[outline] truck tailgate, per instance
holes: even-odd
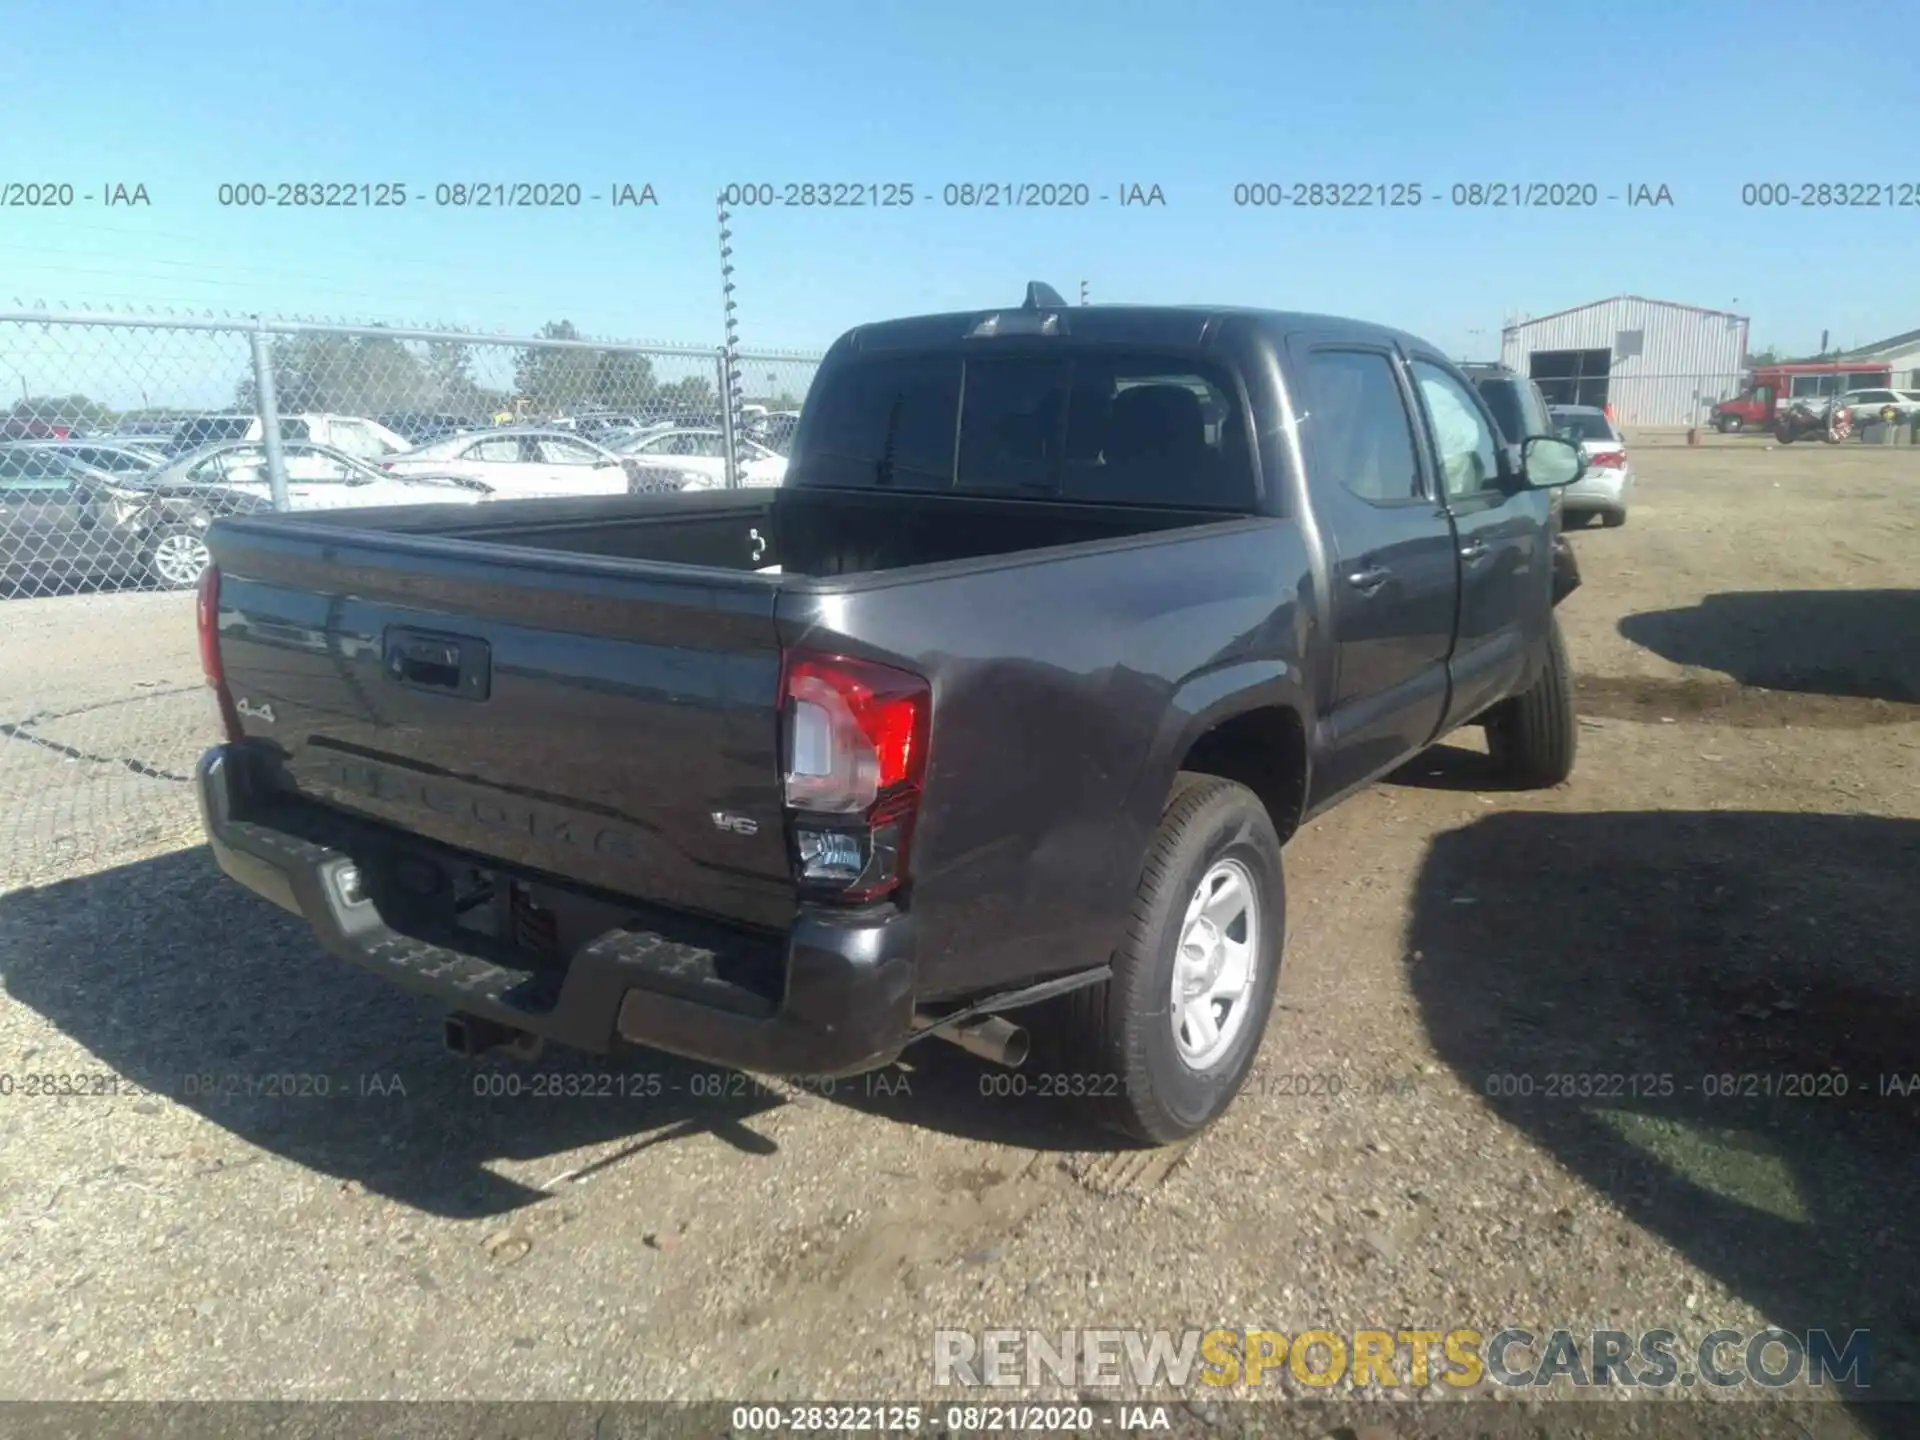
[[[271,756],[274,784],[485,857],[661,904],[773,929],[789,924],[795,904],[783,833],[778,754],[779,657],[773,583],[751,575],[549,553],[280,521],[234,522],[215,529],[209,544],[221,576],[219,627],[225,674],[248,740]]]

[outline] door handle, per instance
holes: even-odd
[[[1392,577],[1392,572],[1388,569],[1377,565],[1350,573],[1347,578],[1348,583],[1365,594],[1372,594],[1386,584]]]
[[[1460,547],[1459,553],[1462,559],[1469,561],[1476,561],[1486,556],[1490,549],[1485,540],[1479,537],[1475,537],[1466,544]]]

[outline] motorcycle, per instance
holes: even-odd
[[[1799,400],[1777,415],[1772,432],[1779,444],[1784,445],[1816,435],[1827,443],[1836,444],[1844,440],[1851,431],[1851,410],[1831,404],[1817,405],[1806,400]]]

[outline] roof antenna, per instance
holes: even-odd
[[[1066,304],[1063,298],[1054,288],[1040,281],[1030,281],[1027,287],[1025,300],[1022,308],[1031,311],[1047,308],[1065,308]]]

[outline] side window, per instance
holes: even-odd
[[[593,465],[600,457],[597,451],[578,441],[557,437],[538,437],[535,444],[541,460],[549,464],[572,465]]]
[[[222,451],[210,457],[195,468],[194,479],[207,482],[225,481],[265,483],[269,478],[265,450],[255,447]],[[283,460],[291,469],[297,462],[297,455],[283,454]]]
[[[464,459],[493,463],[517,463],[521,457],[519,438],[515,436],[490,437],[468,447],[463,454]]]
[[[688,437],[688,445],[684,453],[698,458],[725,459],[725,443],[724,436],[718,433],[700,433]]]
[[[312,438],[308,422],[303,419],[293,418],[280,421],[282,441],[304,441]]]
[[[1250,445],[1236,390],[1226,372],[1208,363],[1147,353],[1131,354],[1091,350],[1075,357],[1067,406],[1061,488],[1068,497],[1115,503],[1141,503],[1243,512],[1255,508],[1257,497]]]
[[[356,458],[367,459],[375,458],[383,453],[383,448],[371,429],[362,422],[356,420],[336,421],[332,426],[332,442],[336,448]]]
[[[1308,358],[1305,426],[1317,468],[1359,498],[1373,504],[1400,503],[1420,498],[1421,486],[1411,421],[1389,356],[1375,351],[1318,351]]]
[[[308,444],[295,444],[284,457],[290,479],[298,478],[302,483],[339,483],[363,478],[339,456]]]
[[[33,452],[14,452],[0,457],[0,499],[22,502],[48,503],[65,500],[73,489],[73,479],[65,462],[59,456]]]
[[[1450,374],[1427,362],[1415,360],[1411,367],[1426,410],[1448,498],[1465,498],[1495,485],[1499,478],[1497,438],[1468,390]]]
[[[1527,429],[1521,441],[1536,435],[1550,435],[1553,428],[1549,419],[1545,400],[1537,384],[1527,381],[1524,387],[1527,400]]]
[[[811,426],[810,445],[800,460],[807,473],[803,483],[837,487],[890,486],[914,490],[949,489],[953,481],[962,363],[956,354],[858,360],[832,372],[815,402],[819,410]]]
[[[1069,383],[1068,364],[1054,359],[998,358],[970,360],[966,368],[963,406],[960,422],[956,487],[972,490],[1052,489],[1056,487]]]

